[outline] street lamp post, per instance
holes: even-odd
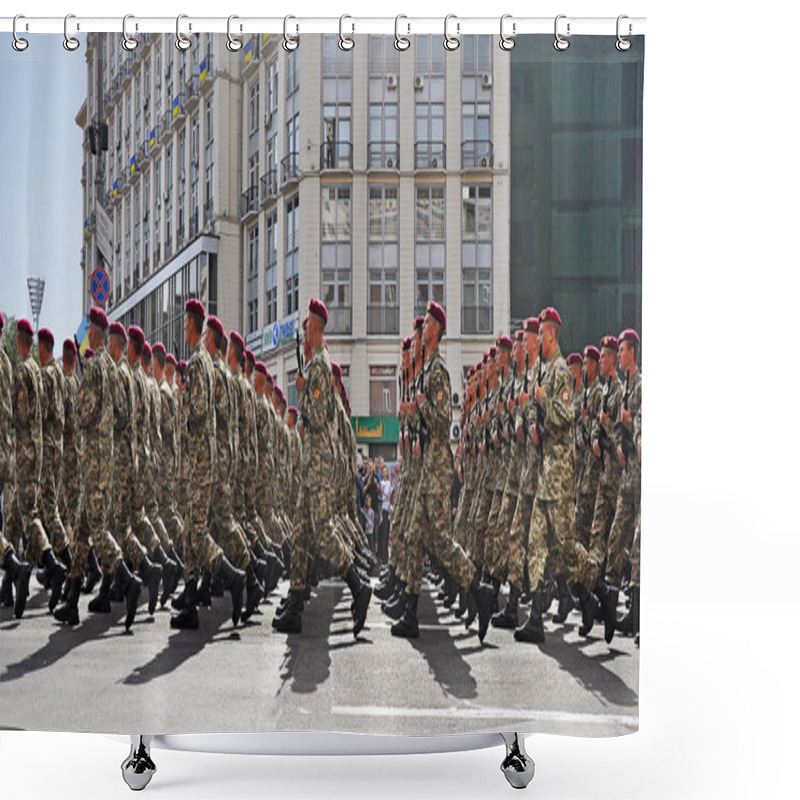
[[[27,281],[32,312],[34,323],[34,328],[38,333],[39,325],[39,319],[42,305],[45,286],[45,279],[42,277],[29,277]]]

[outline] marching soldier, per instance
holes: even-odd
[[[301,470],[302,452],[302,443],[297,426],[298,416],[298,409],[293,405],[288,407],[287,416],[287,425],[289,430],[290,450],[290,455],[292,466],[291,470],[292,478],[288,501],[290,512],[290,521],[294,524],[294,515],[297,504],[302,476]]]
[[[566,362],[572,375],[573,385],[573,399],[575,439],[574,444],[575,478],[575,499],[577,503],[578,486],[580,485],[583,471],[583,451],[580,447],[579,440],[581,433],[581,416],[583,385],[583,356],[576,351],[567,355]]]
[[[592,447],[592,422],[599,416],[602,399],[602,387],[599,380],[600,351],[594,345],[587,345],[584,350],[584,366],[586,378],[586,384],[578,397],[579,407],[576,427],[577,456],[583,467],[576,483],[577,488],[575,538],[587,551],[590,544],[590,534],[593,514],[602,467],[602,462],[594,453]]]
[[[64,376],[64,417],[63,440],[63,459],[59,495],[59,509],[70,546],[74,546],[74,538],[80,504],[80,498],[82,490],[82,465],[83,447],[79,428],[76,421],[79,381],[76,373],[77,349],[73,339],[65,339],[62,346],[62,364]]]

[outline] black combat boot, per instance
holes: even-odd
[[[184,564],[183,562],[173,545],[170,549],[169,556],[175,563],[177,567],[178,574],[176,580],[176,589],[178,582],[182,579],[184,572]]]
[[[417,615],[418,595],[409,595],[405,607],[403,615],[391,628],[391,635],[404,638],[419,638],[419,629]]]
[[[162,546],[159,545],[153,555],[153,560],[162,568],[162,583],[163,591],[160,600],[160,604],[163,609],[170,595],[174,592],[177,587],[179,579],[179,569],[177,563],[167,555]]]
[[[558,608],[557,613],[553,616],[553,621],[559,624],[563,624],[566,620],[570,612],[575,606],[573,598],[566,581],[563,575],[559,575],[556,580],[558,595]]]
[[[211,575],[207,570],[203,570],[201,580],[197,590],[197,604],[200,606],[211,607],[212,603],[212,597],[210,589]]]
[[[209,590],[211,597],[223,597],[225,590],[222,580],[222,578],[218,571],[212,575],[209,585]]]
[[[516,629],[519,625],[518,615],[519,599],[519,590],[512,584],[510,586],[509,597],[503,610],[492,617],[491,622],[492,626],[503,629]]]
[[[475,604],[479,623],[479,639],[482,644],[491,620],[493,593],[492,587],[481,583],[479,580],[479,572],[476,570],[469,592]]]
[[[372,589],[368,581],[365,581],[358,573],[354,565],[351,565],[345,580],[351,592],[353,599],[352,615],[354,622],[353,634],[356,638],[363,628],[365,624],[368,609],[372,594]]]
[[[67,545],[58,555],[59,560],[65,565],[68,575],[70,571],[72,563],[72,555],[70,547]]]
[[[257,578],[263,589],[265,590],[268,571],[268,566],[266,561],[257,556],[253,548],[248,548],[248,553],[250,557],[250,562],[253,566]]]
[[[125,629],[129,630],[133,623],[142,586],[142,581],[132,573],[123,559],[120,563],[115,576],[115,580],[117,584],[123,587],[126,606]]]
[[[282,547],[282,552],[284,567],[284,576],[288,581],[291,576],[291,551],[292,549],[290,544],[287,540]]]
[[[174,629],[199,629],[199,621],[197,609],[197,579],[187,581],[183,595],[184,599],[183,606],[178,614],[172,617],[170,621],[170,627]]]
[[[179,594],[171,600],[171,607],[175,610],[180,611],[185,607],[186,595],[186,589],[184,585],[184,590]]]
[[[158,590],[161,583],[163,571],[160,564],[154,564],[146,555],[142,560],[139,571],[143,582],[147,584],[149,593],[148,613],[151,617],[155,611],[158,599]]]
[[[84,583],[82,591],[86,594],[90,594],[99,580],[103,577],[100,566],[93,548],[90,548],[87,559],[84,576]]]
[[[48,606],[51,613],[54,611],[60,600],[62,587],[66,578],[67,572],[64,566],[56,557],[51,548],[49,548],[43,553],[42,560],[46,578],[49,582],[51,589],[51,595]]]
[[[233,567],[226,557],[222,555],[217,573],[221,579],[223,588],[230,591],[232,603],[232,612],[231,616],[234,627],[238,625],[241,615],[243,604],[245,581],[245,573]]]
[[[406,592],[406,583],[402,581],[398,581],[397,590],[391,599],[382,607],[385,614],[392,619],[397,620],[401,618],[404,612],[406,603],[409,595]]]
[[[545,635],[542,617],[543,611],[549,605],[546,592],[538,593],[532,595],[531,608],[529,618],[524,626],[516,629],[514,633],[515,641],[539,644],[543,644],[545,640]]]
[[[16,599],[12,598],[12,603],[14,606],[14,614],[16,619],[20,619],[24,612],[29,592],[29,585],[32,569],[31,565],[27,561],[20,562],[14,553],[10,552],[6,557],[2,567],[8,580],[9,590],[13,582],[16,593]]]
[[[493,594],[492,601],[492,606],[491,610],[493,614],[499,613],[499,594],[501,586],[501,581],[496,578],[491,578],[490,582]]]
[[[95,613],[111,613],[111,607],[110,592],[113,579],[112,575],[103,575],[98,592],[96,596],[90,600],[88,607],[89,611]]]
[[[604,626],[604,634],[606,643],[610,644],[613,639],[616,627],[617,619],[616,614],[619,590],[609,586],[603,582],[601,592],[598,597],[601,603]]]
[[[635,637],[639,632],[639,586],[632,586],[629,588],[630,596],[630,607],[626,614],[616,622],[616,631],[627,636],[631,635]]]
[[[80,582],[69,577],[64,584],[62,601],[59,606],[55,609],[54,614],[55,619],[61,622],[73,626],[79,623],[78,601],[80,593]]]
[[[254,566],[252,559],[245,571],[246,578],[247,600],[245,609],[242,613],[241,617],[243,621],[247,621],[252,616],[261,600],[264,592],[263,587],[259,581]]]
[[[459,602],[457,609],[454,612],[455,617],[460,619],[468,610],[468,595],[463,589],[459,588],[458,598]]]
[[[284,612],[280,616],[276,616],[273,620],[273,627],[277,632],[284,633],[302,633],[302,616],[304,605],[302,591],[292,590],[289,593],[287,603]]]
[[[2,583],[0,586],[0,601],[3,607],[10,607],[14,605],[13,583],[14,583],[12,576],[9,570],[6,570],[3,577]],[[39,577],[39,572],[42,572],[42,579],[39,583],[43,583],[44,579],[43,570],[37,570],[37,580]]]
[[[448,574],[445,580],[446,591],[443,600],[443,607],[450,609],[452,606],[458,596],[459,588],[457,581]]]
[[[375,588],[373,594],[379,599],[383,601],[387,600],[391,595],[393,591],[396,579],[396,574],[394,568],[389,566],[383,578],[379,582]]]
[[[601,606],[597,598],[593,593],[588,591],[582,583],[579,582],[574,585],[575,594],[578,600],[582,615],[582,622],[579,628],[578,632],[580,636],[584,637],[588,636],[593,627],[596,615]]]

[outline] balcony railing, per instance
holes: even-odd
[[[367,334],[399,334],[399,307],[373,306],[367,306]]]
[[[240,218],[248,218],[249,214],[257,212],[259,207],[259,198],[258,187],[254,186],[250,186],[241,196],[240,211]]]
[[[187,104],[191,103],[196,98],[199,96],[199,76],[192,76],[187,81],[185,85],[185,95]]]
[[[262,204],[278,195],[277,170],[273,168],[260,177],[261,195],[261,202]]]
[[[492,333],[493,329],[493,306],[477,306],[462,306],[462,334],[475,333]]]
[[[343,169],[348,170],[352,169],[352,143],[348,141],[329,140],[324,142],[320,147],[320,169]]]
[[[281,161],[281,183],[284,184],[293,180],[299,180],[300,176],[299,159],[299,153],[293,152],[284,157]]]
[[[463,142],[461,146],[462,154],[462,169],[471,168],[491,168],[493,165],[493,149],[491,140],[468,140]]]
[[[190,239],[194,238],[197,234],[199,229],[199,218],[198,211],[194,211],[189,218],[189,237]]]
[[[214,213],[213,202],[204,204],[203,213],[203,227],[205,228],[209,227],[212,223],[214,218]]]
[[[171,258],[172,254],[172,246],[171,239],[168,235],[164,243],[164,260],[167,261]]]
[[[444,169],[446,165],[446,146],[444,141],[419,141],[415,143],[415,169]]]
[[[368,143],[368,168],[377,169],[399,169],[399,143],[395,141],[376,141]]]
[[[352,306],[328,306],[328,322],[326,326],[326,334],[352,334]]]
[[[177,227],[177,248],[180,249],[184,245],[185,241],[185,228],[182,224]]]

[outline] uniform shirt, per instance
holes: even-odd
[[[634,422],[641,409],[641,392],[642,388],[641,373],[637,370],[630,378],[628,386],[628,408],[631,413],[631,420],[627,425],[621,420],[625,392],[624,385],[621,381],[623,395],[615,420],[613,432],[615,446],[619,449],[627,448],[626,457],[626,465],[623,471],[623,479],[626,483],[637,482],[640,478],[640,466],[636,446],[634,440]]]
[[[52,452],[63,452],[64,404],[64,380],[63,375],[55,359],[51,359],[40,371],[42,384],[42,429],[43,447]]]
[[[71,466],[71,470],[79,470],[79,465],[83,450],[81,435],[77,425],[76,415],[79,383],[74,370],[69,375],[64,375],[64,417],[63,440],[63,450],[65,465]],[[80,479],[80,472],[78,471],[76,479]]]
[[[85,476],[87,483],[100,473],[109,477],[113,461],[114,400],[112,383],[115,367],[103,344],[95,352],[94,356],[85,362],[83,378],[79,391],[78,406],[78,423],[83,432],[84,440],[84,466],[88,472]]]
[[[580,394],[581,402],[581,413],[576,429],[576,442],[584,439],[582,432],[586,432],[589,442],[585,450],[579,450],[584,465],[579,480],[578,491],[582,494],[595,494],[602,470],[602,463],[593,452],[592,429],[595,420],[599,418],[602,405],[603,389],[598,377]],[[587,414],[584,419],[582,412],[585,404]]]
[[[213,481],[216,464],[216,419],[214,411],[214,369],[210,356],[199,339],[192,351],[187,369],[186,428],[187,435],[185,451],[187,485],[191,487],[196,481],[207,485]]]
[[[601,393],[601,399],[597,414],[592,423],[592,447],[597,442],[601,447],[604,462],[601,468],[600,486],[612,494],[616,494],[622,470],[617,459],[613,437],[613,422],[617,417],[622,400],[623,388],[615,370],[610,379],[605,381]],[[601,418],[604,408],[607,409],[608,417],[604,426],[601,422]]]
[[[176,398],[166,378],[162,377],[159,383],[159,388],[161,403],[161,431],[162,451],[161,466],[165,480],[170,482],[177,476],[178,460],[177,439],[176,435],[177,417]]]
[[[306,382],[302,396],[304,419],[303,471],[305,476],[315,476],[330,475],[333,467],[333,450],[332,441],[335,435],[335,394],[330,359],[324,343],[320,343],[316,348],[306,368]]]
[[[162,445],[161,434],[161,394],[155,379],[152,374],[146,377],[149,400],[148,433],[151,455],[151,473],[157,473],[160,469]]]
[[[134,424],[137,430],[137,445],[139,468],[142,473],[147,468],[151,453],[151,445],[149,433],[150,417],[150,394],[147,387],[147,381],[140,362],[130,367],[136,391],[134,402],[135,415]]]
[[[116,375],[116,381],[119,387],[118,397],[119,401],[115,408],[114,434],[115,446],[115,457],[119,462],[133,464],[135,473],[138,466],[137,439],[137,431],[135,425],[136,412],[135,407],[136,388],[130,366],[123,357],[117,364]]]
[[[13,424],[12,401],[12,386],[13,380],[11,363],[4,348],[0,348],[0,488],[8,478],[10,457],[12,445],[12,428]]]
[[[449,484],[452,476],[453,462],[450,446],[450,428],[452,418],[450,380],[446,366],[438,345],[428,358],[423,370],[423,384],[422,391],[423,397],[419,405],[419,414],[426,423],[430,438],[423,455],[423,470],[427,476],[442,473],[446,475],[449,493]]]
[[[15,434],[15,448],[17,476],[26,480],[40,481],[42,457],[42,420],[41,397],[42,389],[39,368],[30,353],[25,359],[21,360],[16,370],[12,392],[12,406]]]
[[[227,371],[224,368],[219,351],[212,357],[214,381],[214,403],[216,430],[216,443],[218,478],[229,480],[229,474],[232,462],[233,450],[230,420],[231,394]]]

